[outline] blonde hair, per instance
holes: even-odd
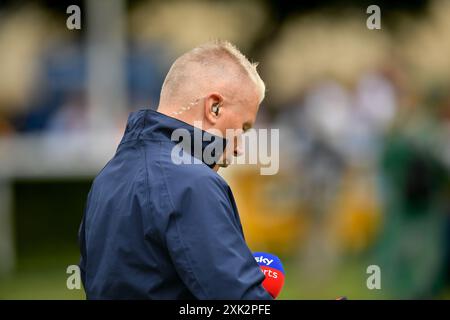
[[[252,63],[241,53],[237,47],[228,41],[220,40],[216,40],[201,45],[192,49],[181,56],[175,61],[168,72],[162,87],[162,93],[166,91],[171,91],[175,88],[179,86],[182,81],[189,81],[184,70],[188,68],[187,66],[192,63],[196,63],[206,67],[209,66],[215,66],[220,67],[225,62],[231,62],[238,67],[243,74],[247,76],[256,87],[260,97],[260,102],[264,99],[265,93],[265,85],[258,73],[256,68],[259,63]],[[171,90],[165,90],[170,87]]]

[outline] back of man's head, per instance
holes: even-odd
[[[158,111],[215,134],[227,137],[229,142],[220,166],[227,166],[232,156],[243,154],[240,146],[241,134],[252,127],[255,121],[259,106],[264,97],[265,86],[256,70],[256,64],[251,63],[237,48],[227,41],[215,41],[201,45],[182,55],[174,62],[167,75],[162,88]],[[231,130],[233,135],[228,135]]]
[[[176,60],[171,67],[166,77],[161,90],[160,108],[165,108],[175,109],[189,102],[202,97],[209,92],[219,92],[234,97],[243,97],[244,84],[252,86],[259,96],[259,102],[263,101],[265,90],[265,86],[256,69],[257,64],[250,62],[231,42],[218,40],[203,44],[185,53]]]

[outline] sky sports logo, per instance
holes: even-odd
[[[281,262],[279,258],[271,254],[267,253],[256,252],[254,255],[255,260],[258,264],[266,277],[266,279],[269,278],[277,279],[280,275],[281,274],[279,273],[284,274],[284,270],[282,266]]]
[[[264,252],[254,252],[253,255],[265,277],[262,283],[263,286],[270,295],[274,298],[278,296],[284,284],[284,270],[281,262],[279,258],[272,254]]]
[[[269,265],[275,260],[267,258],[263,256],[258,256],[260,257],[255,257],[256,263],[257,261],[260,265],[263,264],[267,266],[271,266]]]

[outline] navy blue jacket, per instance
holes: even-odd
[[[114,156],[98,175],[92,184],[79,232],[81,256],[80,266],[83,284],[88,299],[272,299],[261,285],[264,276],[246,244],[234,198],[228,185],[198,154],[182,152],[179,157],[191,157],[198,164],[175,164],[171,157],[172,151],[177,142],[171,140],[172,132],[178,128],[185,128],[193,138],[195,132],[207,133],[183,122],[152,110],[141,110],[130,115],[124,136]],[[222,140],[214,135],[212,141],[203,143],[202,150],[210,144]]]

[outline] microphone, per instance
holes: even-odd
[[[262,284],[263,286],[274,299],[276,299],[280,292],[284,284],[284,277],[285,279],[284,270],[282,264],[279,258],[274,255],[268,253],[260,252],[255,252],[253,255],[256,261],[259,265],[261,269],[265,276],[265,279]]]

